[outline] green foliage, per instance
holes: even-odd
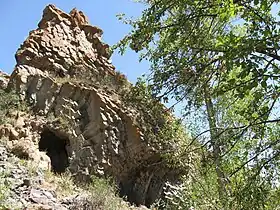
[[[186,131],[185,127],[180,120],[175,118],[171,110],[164,106],[160,101],[153,97],[151,86],[148,85],[143,78],[139,78],[135,85],[128,90],[123,96],[123,100],[127,107],[132,107],[139,111],[139,115],[136,116],[136,120],[135,124],[141,129],[142,135],[148,143],[162,152],[162,156],[169,162],[171,166],[179,168],[183,167],[188,168],[191,164],[189,160],[190,154],[185,153],[186,149],[189,145],[190,141],[190,137]]]
[[[71,101],[66,101],[65,99],[65,102],[63,106],[63,110],[61,110],[59,115],[57,117],[54,112],[50,112],[47,117],[48,121],[55,125],[59,126],[61,130],[62,131],[67,133],[68,132],[72,133],[73,127],[74,129],[76,125],[77,126],[75,118],[73,115],[73,111],[72,110],[73,104],[71,104]]]
[[[166,187],[165,197],[165,201],[157,205],[162,207],[161,208],[170,210],[181,209],[190,209],[192,208],[202,210],[223,209],[220,201],[218,198],[218,191],[217,186],[215,183],[216,176],[213,170],[205,176],[204,174],[193,173],[183,177],[181,184],[175,185],[167,184]]]
[[[201,144],[201,153],[204,164],[197,163],[197,168],[192,172],[196,175],[196,179],[182,181],[183,189],[178,191],[181,201],[175,198],[171,206],[184,209],[194,206],[199,209],[275,209],[277,205],[275,198],[279,193],[279,160],[280,156],[278,135],[279,131],[279,98],[280,88],[279,81],[280,75],[279,60],[279,19],[272,12],[272,8],[277,6],[278,1],[267,0],[261,1],[239,1],[219,0],[215,1],[163,0],[141,1],[146,4],[146,8],[138,20],[125,20],[125,23],[132,24],[133,30],[117,46],[122,54],[127,46],[138,52],[143,52],[139,59],[148,59],[151,63],[151,72],[149,78],[149,94],[156,100],[174,99],[178,102],[184,101],[187,106],[181,109],[185,111],[185,117],[190,117],[190,111],[195,110],[207,119],[208,127],[197,126],[205,130],[193,136],[194,140],[198,139]],[[203,199],[203,193],[207,189],[211,194],[209,199]],[[153,110],[153,107],[148,105],[149,109]]]
[[[76,186],[70,173],[66,173],[58,175],[59,174],[54,174],[51,170],[47,170],[44,172],[44,176],[45,180],[49,183],[53,183],[52,184],[54,188],[55,186],[56,192],[59,198],[63,198],[63,197],[72,195],[82,190]]]
[[[10,196],[11,192],[11,191],[10,187],[11,183],[10,184],[7,178],[9,175],[9,171],[2,171],[0,174],[0,208],[3,209],[7,209],[8,206],[7,206],[5,202],[8,197]]]
[[[117,193],[117,189],[112,181],[103,178],[99,178],[95,176],[91,176],[92,183],[89,187],[90,195],[90,199],[92,203],[93,208],[96,209],[117,210],[126,209],[126,206],[124,205],[124,201],[116,195]]]
[[[47,182],[52,183],[52,185],[56,187],[56,192],[59,198],[63,198],[63,197],[72,195],[77,193],[85,196],[89,204],[92,209],[117,210],[130,209],[128,204],[125,203],[121,198],[117,196],[117,189],[114,183],[108,179],[103,178],[99,178],[95,176],[91,176],[91,183],[77,186],[70,174],[66,173],[59,175],[55,174],[50,171],[45,171],[45,178]],[[77,208],[81,208],[84,206],[77,206]]]
[[[5,91],[7,90],[0,89],[0,124],[3,124],[9,122],[10,119],[8,115],[15,111],[26,111],[27,109],[27,105],[21,100],[19,95],[12,91],[11,92]]]

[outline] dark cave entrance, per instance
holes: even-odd
[[[48,129],[44,129],[42,133],[41,132],[41,137],[39,143],[39,150],[41,151],[45,151],[48,156],[49,156],[51,161],[52,171],[56,173],[63,173],[69,165],[68,153],[67,152],[66,146],[69,145],[69,140],[66,138],[62,138],[58,136],[53,132]]]

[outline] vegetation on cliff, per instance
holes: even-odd
[[[148,59],[151,64],[151,74],[147,77],[152,95],[159,101],[176,100],[175,104],[182,102],[186,105],[179,108],[184,111],[183,117],[190,122],[197,118],[195,129],[191,129],[193,142],[200,141],[201,147],[197,151],[201,158],[201,162],[196,165],[197,169],[190,177],[186,177],[179,187],[173,186],[173,194],[167,197],[169,201],[162,204],[168,209],[186,209],[192,206],[196,209],[273,209],[279,208],[279,149],[279,73],[279,15],[275,11],[278,5],[278,1],[263,0],[245,1],[238,1],[220,0],[216,1],[160,0],[150,1],[142,0],[146,7],[139,19],[131,20],[120,17],[124,22],[132,25],[133,29],[118,45],[119,52],[124,53],[126,47],[141,53],[140,59]]]
[[[20,96],[13,91],[9,91],[2,89],[0,89],[0,102],[1,100],[0,107],[0,125],[1,125],[10,121],[11,119],[7,116],[13,112],[18,111],[25,111],[27,110],[27,106],[25,102],[20,99]]]
[[[0,209],[6,210],[13,209],[28,209],[32,210],[37,209],[87,209],[85,210],[94,209],[115,210],[132,209],[147,209],[144,207],[136,207],[131,205],[123,199],[118,196],[118,188],[112,179],[108,179],[102,178],[92,175],[89,183],[79,183],[75,182],[69,170],[65,173],[54,173],[51,167],[49,157],[46,161],[43,157],[47,157],[44,151],[38,159],[32,156],[32,148],[39,152],[37,146],[33,144],[27,144],[24,139],[15,139],[20,138],[22,130],[28,129],[28,125],[19,130],[24,120],[28,124],[34,124],[30,118],[32,111],[28,109],[27,104],[21,100],[18,94],[13,91],[0,89],[0,176]],[[30,138],[34,138],[30,132],[26,132],[25,137]],[[61,129],[67,130],[69,126],[64,128],[61,124]],[[19,125],[19,119],[21,119],[21,125]]]
[[[38,29],[32,31],[17,53],[17,65],[10,81],[9,87],[16,90],[30,102],[34,109],[34,113],[29,112],[17,94],[0,89],[0,162],[0,207],[7,208],[14,201],[23,206],[29,205],[30,199],[37,204],[48,202],[49,206],[74,206],[73,209],[126,209],[133,208],[116,196],[117,190],[131,202],[161,209],[247,209],[263,209],[272,210],[280,208],[279,167],[280,148],[279,135],[279,71],[279,15],[273,12],[279,1],[267,0],[260,1],[226,0],[205,1],[197,0],[139,0],[147,6],[138,20],[119,18],[132,25],[133,29],[117,46],[122,54],[127,47],[142,53],[139,59],[148,59],[152,65],[150,74],[131,85],[123,74],[117,71],[108,59],[110,55],[109,46],[101,41],[102,30],[90,25],[84,14],[76,9],[67,14],[52,5],[46,7]],[[61,173],[70,169],[74,178],[89,182],[79,189],[68,174],[57,176],[50,172],[49,163],[53,169],[62,165]],[[104,179],[97,178],[92,174],[111,175],[118,183],[119,189]],[[56,188],[54,194],[42,187],[42,179]],[[69,198],[77,189],[79,194],[85,193],[87,198],[79,197]],[[182,119],[174,118],[173,109],[182,111]],[[44,148],[40,147],[40,141],[45,142]],[[42,169],[38,163],[47,163]],[[65,37],[66,41],[60,42],[60,37]],[[80,50],[75,50],[80,43]]]

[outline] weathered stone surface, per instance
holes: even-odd
[[[2,128],[0,133],[17,142],[13,148],[26,153],[28,158],[35,159],[36,151],[26,150],[23,144],[46,152],[51,161],[52,169],[57,172],[64,172],[67,167],[78,181],[89,181],[91,174],[113,176],[119,186],[121,196],[127,196],[128,200],[137,204],[151,205],[160,196],[165,182],[176,178],[177,172],[169,168],[165,161],[161,158],[160,151],[148,143],[148,139],[143,134],[135,118],[139,114],[137,110],[124,106],[117,93],[117,89],[123,84],[124,79],[122,75],[115,72],[114,67],[108,59],[110,57],[109,46],[101,41],[102,30],[91,25],[83,13],[74,9],[68,15],[52,5],[45,7],[42,19],[35,30],[31,31],[29,36],[17,52],[16,56],[17,64],[11,76],[8,87],[17,91],[31,106],[36,116],[31,120],[25,121],[19,118],[15,124],[17,133],[6,132],[7,128]],[[40,121],[38,115],[45,119]],[[125,84],[129,83],[125,79]],[[47,204],[38,202],[43,205]]]
[[[12,127],[10,130],[10,137],[9,135],[10,139],[8,140],[18,140],[19,136],[19,133]]]
[[[51,4],[45,8],[42,19],[38,25],[39,28],[30,32],[29,36],[18,51],[16,55],[17,65],[15,72],[21,71],[20,64],[23,68],[26,65],[33,67],[35,67],[34,71],[40,70],[53,76],[66,76],[75,77],[77,76],[86,80],[91,80],[97,77],[103,77],[104,74],[114,74],[114,66],[106,59],[110,57],[109,46],[101,41],[102,30],[96,27],[90,25],[87,19],[83,13],[74,9],[68,14],[61,11]],[[103,72],[99,71],[103,68]]]
[[[28,114],[26,114],[19,112],[11,113],[11,116],[14,117],[13,125],[11,124],[5,124],[0,126],[0,139],[8,139],[7,146],[9,151],[18,157],[22,158],[27,159],[33,160],[39,163],[40,161],[40,167],[46,169],[50,167],[50,158],[43,153],[38,150],[38,143],[40,139],[40,134],[44,125],[47,121],[43,118],[37,118]]]
[[[9,75],[5,73],[0,70],[0,89],[6,89],[6,88],[8,84],[9,79]]]
[[[59,193],[57,193],[56,186],[46,178],[45,171],[38,167],[37,163],[33,161],[28,161],[20,159],[8,152],[5,144],[0,143],[0,178],[1,196],[0,203],[1,209],[8,209],[49,210],[66,210],[70,209],[75,210],[105,209],[94,200],[92,198],[90,193],[76,186],[75,190],[71,191],[69,196]],[[136,210],[147,209],[143,207],[136,208],[132,206],[130,207],[123,200],[125,209],[134,209]],[[94,208],[97,206],[101,208]]]
[[[25,126],[24,118],[20,116],[15,120],[14,125],[14,127],[17,128],[21,129],[22,128]]]

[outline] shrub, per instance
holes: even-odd
[[[8,175],[8,171],[2,171],[0,174],[0,209],[6,209],[6,205],[5,201],[10,195],[11,194],[10,189],[10,184],[7,180],[6,178]]]
[[[10,92],[0,89],[0,124],[3,124],[9,122],[8,114],[13,112],[14,111],[25,111],[27,108],[26,104],[20,99],[19,95],[14,92],[15,91],[10,91]]]
[[[114,210],[118,210],[127,209],[124,207],[127,207],[122,199],[116,195],[117,193],[117,189],[115,186],[114,182],[111,181],[107,179],[101,178],[95,177],[97,176],[92,176],[92,183],[89,187],[90,196],[90,200],[94,209]]]

